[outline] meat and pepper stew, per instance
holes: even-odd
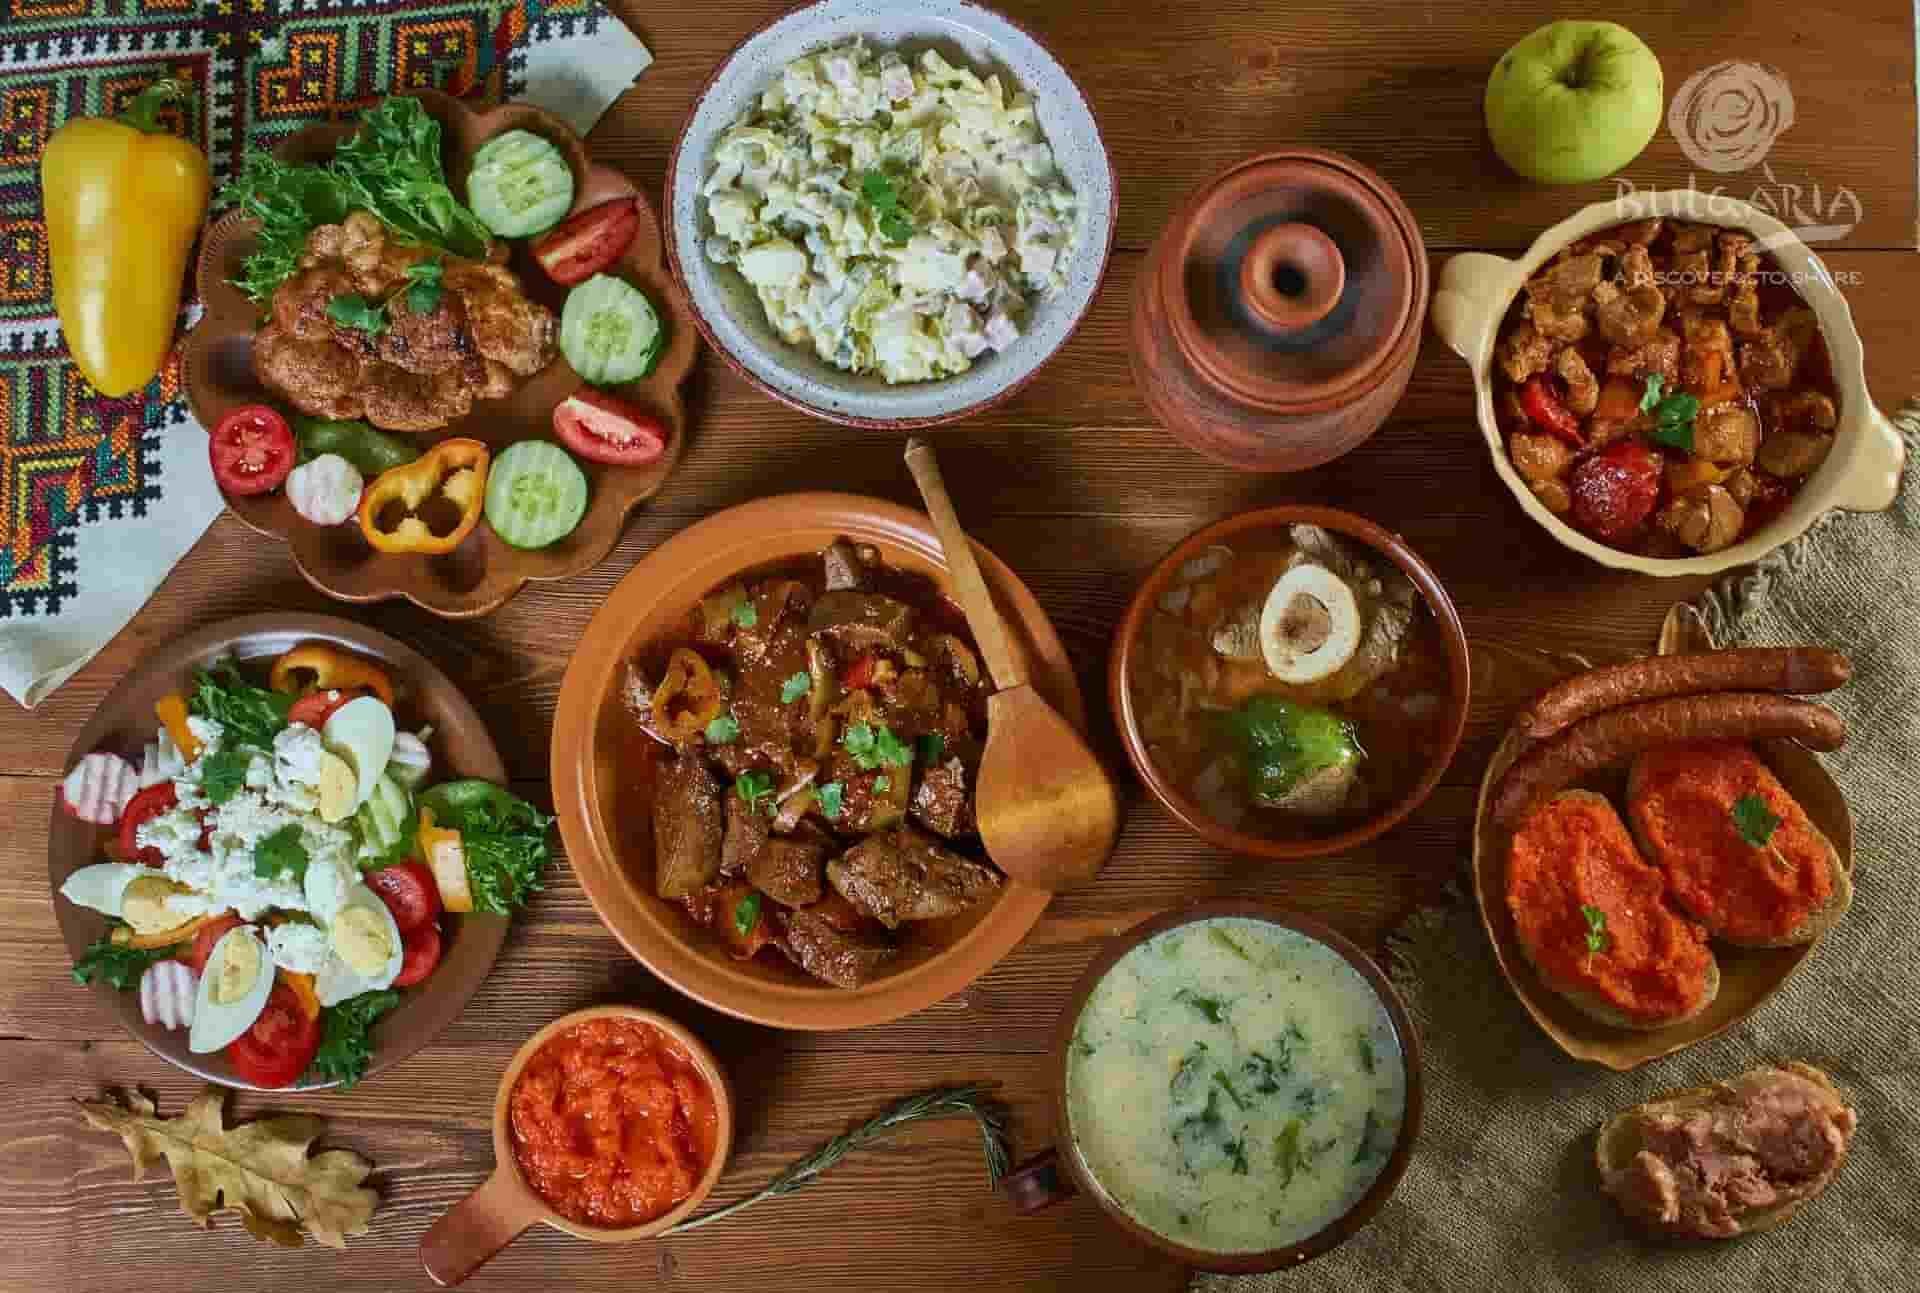
[[[1602,544],[1646,556],[1673,557],[1716,551],[1750,535],[1776,517],[1831,450],[1838,413],[1831,365],[1815,316],[1794,291],[1783,269],[1743,230],[1651,219],[1611,227],[1568,246],[1530,278],[1506,321],[1496,348],[1496,410],[1513,467],[1547,508]]]
[[[765,569],[715,589],[692,610],[682,632],[648,647],[628,668],[627,707],[658,755],[651,819],[655,891],[742,958],[783,958],[810,976],[854,989],[880,975],[899,955],[914,923],[955,918],[992,899],[1003,883],[975,838],[973,784],[984,739],[987,687],[960,615],[927,580],[883,565],[876,550],[836,540],[818,559]]]

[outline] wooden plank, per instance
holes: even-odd
[[[1121,185],[1120,246],[1147,247],[1184,195],[1214,172],[1253,153],[1296,146],[1335,148],[1375,168],[1406,197],[1431,248],[1521,247],[1577,206],[1617,196],[1614,179],[1561,187],[1536,186],[1507,170],[1486,141],[1482,102],[1486,78],[1505,49],[1554,15],[1528,0],[1484,0],[1476,5],[1223,2],[1156,6],[1145,22],[1133,0],[1006,0],[996,7],[1030,26],[1078,80],[1098,115]],[[1842,246],[1914,248],[1916,240],[1915,113],[1912,9],[1907,0],[1833,0],[1761,11],[1749,5],[1675,7],[1652,0],[1621,0],[1604,15],[1641,34],[1661,60],[1669,99],[1693,73],[1730,59],[1775,66],[1792,85],[1796,118],[1760,166],[1728,175],[1692,167],[1666,125],[1620,177],[1642,188],[1694,187],[1750,199],[1761,189],[1783,204],[1790,184],[1809,207],[1817,184],[1823,216],[1843,188],[1858,198],[1858,226]],[[616,1],[659,59],[590,139],[597,153],[658,194],[672,146],[695,95],[734,44],[784,8],[779,0],[713,0],[692,23],[629,0]]]
[[[70,1101],[138,1082],[156,1096],[162,1115],[176,1114],[197,1087],[134,1044],[0,1040],[7,1098],[0,1102],[0,1141],[9,1151],[6,1243],[0,1246],[0,1287],[78,1290],[280,1288],[295,1265],[340,1293],[429,1286],[415,1256],[419,1237],[439,1214],[481,1183],[493,1159],[487,1120],[498,1080],[520,1038],[440,1048],[408,1067],[404,1083],[376,1080],[350,1093],[301,1098],[232,1098],[229,1121],[287,1108],[321,1114],[329,1125],[322,1145],[349,1147],[373,1159],[382,1200],[370,1230],[343,1253],[288,1254],[251,1240],[229,1213],[198,1233],[180,1210],[165,1166],[135,1184],[121,1144],[81,1124]],[[821,1287],[952,1287],[1062,1289],[1094,1281],[1116,1293],[1184,1288],[1183,1272],[1126,1241],[1082,1198],[1037,1219],[1020,1217],[985,1184],[978,1134],[968,1121],[924,1124],[855,1154],[801,1193],[760,1204],[748,1214],[680,1238],[622,1246],[594,1245],[539,1226],[526,1234],[468,1284],[475,1290],[520,1288],[627,1289],[656,1279],[663,1287],[783,1288],[799,1269]],[[1050,1138],[1046,1059],[985,1052],[887,1056],[878,1072],[874,1057],[787,1049],[762,1030],[736,1029],[709,1037],[736,1086],[741,1125],[736,1153],[712,1203],[736,1200],[838,1131],[913,1089],[968,1080],[998,1081],[1010,1106],[1016,1151],[1031,1154]],[[939,1270],[932,1286],[914,1273]]]

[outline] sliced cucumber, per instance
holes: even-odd
[[[565,450],[548,441],[528,440],[511,445],[493,461],[488,477],[484,506],[486,520],[502,541],[516,548],[533,549],[546,547],[573,532],[584,515],[588,500],[588,481],[583,471]]]
[[[540,234],[560,222],[572,205],[574,190],[573,174],[563,153],[549,141],[528,131],[513,130],[490,139],[476,152],[467,182],[469,207],[496,236],[514,238]]]
[[[559,343],[562,353],[581,378],[594,385],[613,385],[639,380],[652,370],[665,341],[660,317],[644,293],[620,277],[599,274],[571,290],[563,306]]]
[[[354,823],[360,839],[359,862],[362,867],[375,868],[389,864],[403,854],[412,834],[413,822],[411,797],[387,772],[376,780],[372,793],[354,815]]]

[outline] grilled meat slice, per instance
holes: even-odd
[[[914,612],[912,606],[885,595],[847,590],[826,591],[814,604],[808,620],[808,631],[821,634],[852,650],[882,648],[899,649],[907,644],[913,630]]]
[[[444,287],[464,297],[469,323],[478,353],[504,365],[516,375],[529,376],[545,367],[553,358],[557,337],[557,320],[550,310],[526,298],[513,274],[502,266],[468,261],[449,261],[443,280]]]
[[[806,972],[833,985],[844,988],[858,988],[875,978],[898,953],[892,945],[856,932],[846,931],[816,912],[800,909],[787,916],[784,947],[792,959]]]
[[[826,590],[864,591],[866,584],[865,570],[852,546],[845,539],[834,539],[823,552]]]
[[[467,325],[464,301],[457,293],[442,291],[434,308],[423,313],[414,311],[408,292],[398,292],[388,304],[388,329],[377,339],[378,356],[387,363],[417,374],[436,374],[473,360],[477,353]]]
[[[365,402],[360,390],[361,357],[330,340],[301,340],[272,322],[253,338],[252,363],[256,376],[267,389],[281,396],[305,413],[327,419],[358,419],[365,415]]]
[[[924,773],[914,791],[910,809],[911,817],[923,827],[949,840],[971,834],[976,830],[968,785],[966,765],[957,756],[931,767]]]
[[[467,415],[472,409],[475,388],[460,368],[429,374],[415,373],[375,359],[361,369],[367,419],[375,425],[392,430],[421,431],[436,429]]]
[[[653,819],[656,860],[656,892],[663,898],[681,898],[711,883],[720,872],[723,828],[720,786],[703,759],[690,752],[663,764],[656,784]]]
[[[1000,877],[993,869],[954,854],[914,827],[901,825],[870,837],[827,864],[828,878],[834,889],[856,908],[891,929],[907,921],[928,920],[959,914],[1000,887]]]

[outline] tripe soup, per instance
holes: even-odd
[[[1165,931],[1129,950],[1096,985],[1078,1019],[1066,1061],[1069,1132],[1090,1174],[1121,1209],[1143,1226],[1177,1243],[1215,1253],[1261,1252],[1303,1241],[1349,1211],[1379,1177],[1398,1138],[1406,1100],[1405,1062],[1395,1027],[1369,982],[1336,951],[1297,931],[1259,919],[1218,916]]]

